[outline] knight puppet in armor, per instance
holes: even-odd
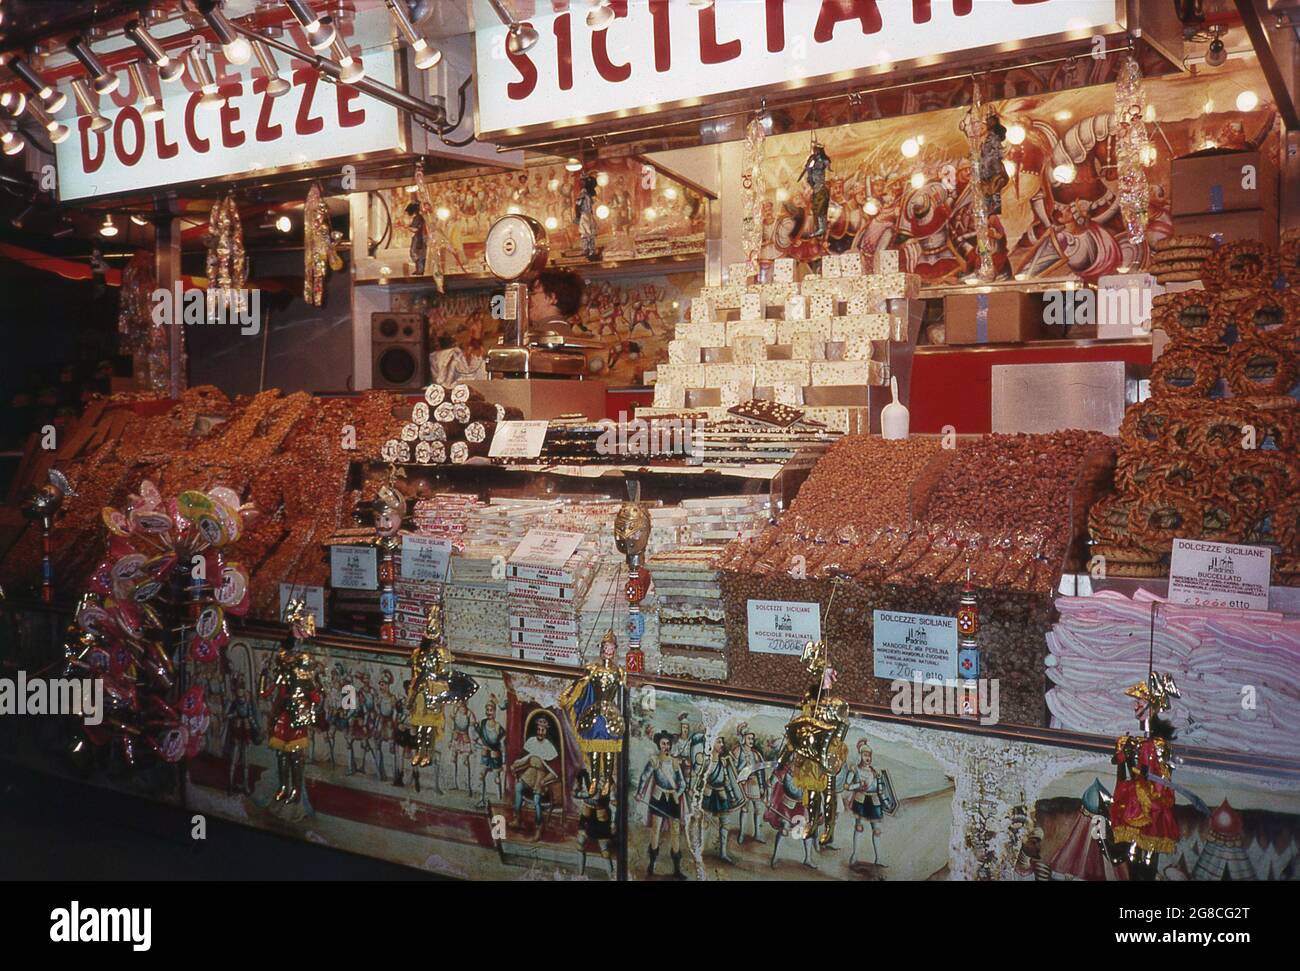
[[[1153,671],[1147,680],[1131,686],[1125,694],[1135,699],[1134,710],[1144,734],[1120,736],[1116,741],[1113,761],[1117,766],[1117,782],[1110,808],[1111,829],[1115,843],[1127,847],[1130,876],[1134,880],[1154,879],[1157,853],[1173,853],[1180,837],[1180,828],[1174,813],[1175,792],[1172,781],[1173,754],[1170,742],[1173,735],[1172,724],[1159,716],[1171,707],[1170,698],[1181,697],[1172,677]]]
[[[825,645],[820,641],[809,641],[804,649],[802,659],[806,669],[815,679],[801,699],[799,710],[786,725],[784,743],[777,765],[786,767],[796,786],[803,791],[808,821],[808,837],[817,836],[820,847],[831,843],[836,816],[835,778],[847,761],[848,749],[845,740],[849,727],[847,701],[831,694],[837,674],[828,666]]]
[[[560,698],[560,703],[567,713],[578,740],[579,747],[587,760],[588,796],[608,796],[614,788],[617,760],[624,743],[625,730],[622,708],[623,693],[626,686],[626,672],[615,660],[617,642],[612,631],[607,631],[601,641],[599,661],[587,666],[585,674],[571,685]]]
[[[827,172],[831,165],[831,160],[824,147],[814,139],[807,159],[798,179],[807,181],[810,191],[810,209],[814,223],[812,229],[805,234],[807,237],[821,239],[827,235],[830,194],[827,182]]]
[[[428,610],[425,634],[419,645],[412,651],[410,663],[411,667],[406,703],[415,743],[411,764],[416,767],[432,765],[437,757],[436,745],[444,730],[444,709],[447,705],[471,698],[480,687],[472,677],[449,669],[454,657],[446,645],[441,605],[431,605]]]
[[[315,621],[304,600],[292,598],[286,607],[285,620],[290,626],[290,632],[260,674],[258,688],[260,697],[270,700],[269,722],[271,727],[269,745],[276,755],[279,786],[274,796],[275,803],[282,807],[292,806],[305,796],[304,767],[313,729],[326,727],[324,699],[323,672],[320,664],[309,652],[306,645],[315,634]]]

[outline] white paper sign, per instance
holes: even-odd
[[[377,551],[376,547],[346,546],[331,546],[330,554],[331,572],[331,586],[336,589],[378,590],[377,565]]]
[[[874,674],[877,678],[932,681],[945,681],[957,678],[958,631],[955,617],[875,610],[873,616]]]
[[[284,618],[289,599],[305,599],[309,613],[314,617],[317,628],[323,628],[325,624],[324,588],[320,586],[307,586],[279,583],[279,618]]]
[[[583,540],[583,534],[564,531],[534,528],[528,531],[511,556],[509,562],[552,567],[563,567]]]
[[[747,604],[748,644],[750,653],[763,653],[800,656],[808,642],[821,640],[820,605],[816,603],[755,600],[749,600]]]
[[[402,534],[400,577],[411,580],[437,582],[445,582],[452,549],[452,542],[447,538],[423,536],[412,534]]]
[[[502,421],[497,423],[489,451],[489,457],[522,458],[535,458],[540,454],[549,424],[545,419],[535,421]]]
[[[1229,544],[1195,540],[1174,539],[1167,595],[1171,602],[1185,605],[1242,609],[1267,610],[1269,606],[1269,584],[1272,550],[1267,547]]]

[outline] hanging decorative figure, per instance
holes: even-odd
[[[1001,191],[1010,181],[1003,162],[1003,144],[1007,135],[1007,130],[1001,123],[998,115],[994,112],[989,112],[984,127],[985,132],[979,155],[979,188],[984,200],[984,209],[986,216],[1001,214]]]
[[[588,665],[585,674],[571,685],[560,698],[560,705],[567,712],[578,740],[579,749],[586,756],[589,779],[587,791],[589,796],[608,796],[614,788],[618,756],[622,751],[625,729],[622,713],[623,692],[626,686],[626,672],[616,661],[617,641],[611,629],[601,640],[599,662]]]
[[[409,227],[412,233],[409,254],[413,269],[413,275],[420,276],[424,275],[427,257],[427,235],[426,220],[419,203],[413,202],[407,205],[405,212],[410,219]]]
[[[477,692],[479,685],[471,676],[449,670],[454,657],[446,645],[441,606],[434,604],[428,608],[425,633],[421,643],[411,652],[411,675],[408,685],[406,703],[415,743],[410,765],[417,768],[434,765],[435,790],[440,793],[437,744],[444,730],[445,719],[444,710],[447,705],[467,700]]]
[[[1113,760],[1117,767],[1117,781],[1110,809],[1113,838],[1117,844],[1127,844],[1131,879],[1150,880],[1155,878],[1157,854],[1174,852],[1181,834],[1174,812],[1175,793],[1172,782],[1173,756],[1171,742],[1174,727],[1159,715],[1171,707],[1170,699],[1181,696],[1171,676],[1152,671],[1147,680],[1126,689],[1125,694],[1135,699],[1134,712],[1143,730],[1143,735],[1125,735],[1117,738]]]
[[[279,807],[286,808],[305,801],[304,767],[312,729],[326,726],[322,667],[307,649],[306,644],[315,634],[315,620],[302,599],[292,599],[286,606],[285,621],[290,624],[290,632],[259,676],[259,696],[270,699],[269,721],[271,726],[269,746],[276,753],[278,788],[273,799]]]
[[[597,181],[594,175],[584,174],[581,179],[581,186],[575,206],[575,219],[583,245],[583,251],[588,260],[598,259],[597,240],[597,227],[595,209],[595,199],[597,188]]]
[[[810,238],[824,239],[828,230],[828,218],[830,195],[827,183],[827,173],[832,163],[822,144],[814,138],[809,155],[797,181],[806,180],[811,191],[810,205],[813,224],[811,231],[804,234]]]
[[[808,836],[816,836],[823,847],[832,841],[836,812],[834,793],[835,778],[847,760],[848,706],[846,700],[830,694],[837,676],[835,671],[828,666],[824,641],[809,641],[803,650],[802,659],[806,670],[816,679],[803,695],[799,711],[785,726],[785,739],[777,765],[786,767],[796,787],[803,792],[807,814]]]

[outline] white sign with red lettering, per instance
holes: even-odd
[[[549,4],[534,0],[532,17],[522,14],[539,33],[539,41],[525,53],[506,52],[506,27],[496,24],[486,4],[475,39],[480,133],[510,133],[547,124],[584,123],[612,115],[671,105],[689,106],[709,96],[837,80],[860,70],[1066,33],[1081,37],[1116,23],[1117,0],[742,0],[720,0],[708,8],[697,8],[678,0],[611,0],[615,18],[605,30],[592,30],[585,25],[586,4],[570,4],[568,12],[552,14]]]
[[[266,80],[255,60],[241,66],[227,64],[218,45],[208,45],[209,63],[216,65],[221,106],[211,108],[200,105],[203,94],[188,71],[177,81],[160,83],[166,117],[146,122],[129,75],[122,71],[120,89],[100,101],[100,111],[113,125],[101,132],[91,132],[89,117],[64,118],[73,133],[56,148],[59,199],[65,201],[272,170],[288,166],[317,165],[337,159],[340,166],[363,154],[401,148],[401,125],[397,110],[347,85],[329,83],[304,62],[270,49],[281,75],[293,85],[290,91],[274,99],[265,94]],[[354,55],[360,56],[368,78],[395,87],[395,61],[387,10],[380,5],[359,9],[353,23],[345,25],[342,36]],[[296,27],[282,38],[308,51],[307,42]]]

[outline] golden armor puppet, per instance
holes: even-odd
[[[560,698],[560,704],[566,711],[577,735],[579,747],[588,760],[588,796],[608,796],[614,787],[617,758],[624,744],[625,727],[622,712],[622,699],[626,684],[626,672],[615,661],[617,644],[613,631],[607,631],[601,641],[599,661],[587,666],[586,673],[569,687]]]
[[[303,600],[293,599],[287,604],[285,618],[292,629],[261,673],[259,679],[259,696],[270,699],[269,721],[272,729],[269,745],[276,753],[279,786],[273,798],[278,805],[289,806],[299,801],[305,793],[304,766],[312,729],[325,726],[323,670],[304,645],[315,633],[315,621]]]
[[[1158,716],[1171,707],[1170,698],[1181,696],[1171,676],[1153,672],[1146,681],[1133,685],[1124,693],[1135,699],[1134,712],[1144,730],[1143,735],[1125,735],[1117,738],[1113,760],[1117,767],[1117,783],[1110,807],[1110,818],[1114,842],[1129,846],[1130,875],[1134,879],[1153,879],[1156,854],[1174,852],[1180,837],[1180,828],[1174,814],[1175,792],[1172,781],[1173,755],[1171,743],[1172,725]]]
[[[444,708],[449,704],[470,698],[478,689],[478,683],[467,675],[451,671],[449,667],[454,658],[445,641],[441,605],[431,605],[428,611],[424,638],[411,654],[411,672],[406,701],[415,742],[415,751],[411,760],[412,766],[430,766],[436,758],[436,746],[444,730]]]
[[[806,670],[816,678],[802,697],[799,712],[786,724],[784,745],[777,765],[786,767],[797,787],[804,792],[810,837],[818,834],[819,845],[825,846],[831,842],[836,815],[833,779],[846,762],[848,751],[845,739],[849,728],[847,701],[830,694],[837,674],[828,666],[824,643],[809,641],[802,655]]]

